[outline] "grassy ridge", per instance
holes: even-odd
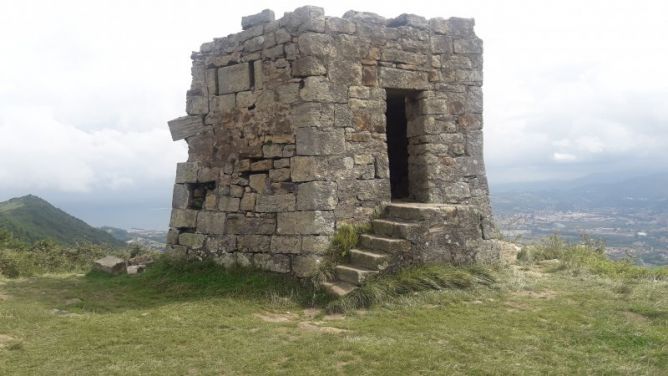
[[[80,243],[90,243],[99,245],[120,246],[125,244],[104,231],[93,227],[57,208],[41,198],[31,195],[18,198],[14,198],[4,202],[0,202],[0,229],[4,229],[13,234],[17,239],[30,243],[42,240],[52,240],[63,245],[75,246]]]

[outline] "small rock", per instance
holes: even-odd
[[[103,272],[110,274],[121,274],[126,272],[126,264],[124,260],[114,256],[106,256],[106,257],[99,259],[94,262],[94,269]]]
[[[82,302],[82,300],[78,298],[74,298],[70,299],[66,299],[64,304],[68,306],[73,305],[74,305],[78,304]]]
[[[146,266],[151,265],[154,261],[152,256],[150,255],[144,254],[146,255],[140,255],[129,259],[128,262],[129,265],[140,265],[145,267]]]
[[[127,274],[130,275],[135,275],[141,273],[145,270],[145,265],[129,265],[131,266],[127,266]]]

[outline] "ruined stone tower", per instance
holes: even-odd
[[[460,262],[497,257],[486,239],[491,238],[490,209],[482,152],[482,42],[474,33],[472,19],[431,19],[405,14],[393,19],[352,11],[339,18],[325,16],[322,8],[304,6],[276,21],[269,10],[242,19],[243,31],[202,45],[200,52],[193,52],[192,85],[187,94],[186,115],[168,122],[174,140],[186,139],[189,150],[188,162],[178,163],[168,243],[171,251],[199,258],[213,257],[221,263],[249,265],[304,277],[314,271],[338,224],[373,221],[374,234],[364,235],[347,268],[361,271],[341,270],[340,279],[358,283],[365,275],[390,264],[433,261]]]

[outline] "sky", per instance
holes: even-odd
[[[190,84],[190,53],[207,41],[241,31],[240,18],[270,7],[278,16],[305,4],[322,6],[328,16],[340,16],[347,10],[369,11],[390,18],[406,12],[430,17],[475,17],[477,34],[484,40],[485,160],[492,189],[503,184],[572,179],[598,173],[616,174],[660,170],[668,163],[668,1],[474,1],[470,0],[434,1],[249,1],[50,1],[0,1],[0,201],[29,193],[36,194],[94,225],[113,225],[121,227],[162,228],[167,226],[176,163],[188,159],[185,141],[172,142],[165,122],[185,114],[185,94]]]

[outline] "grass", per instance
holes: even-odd
[[[526,250],[522,264],[494,269],[439,267],[409,269],[395,275],[373,281],[358,293],[363,304],[353,303],[343,314],[327,314],[323,308],[332,303],[308,285],[280,275],[236,269],[224,272],[213,264],[177,264],[163,261],[142,275],[110,277],[98,274],[59,274],[0,280],[0,342],[0,375],[172,375],[249,375],[256,374],[317,375],[355,374],[368,375],[596,374],[661,375],[668,367],[668,280],[611,266],[599,267],[600,260],[564,252],[554,259],[540,256],[540,250]],[[368,305],[364,311],[349,308]]]

